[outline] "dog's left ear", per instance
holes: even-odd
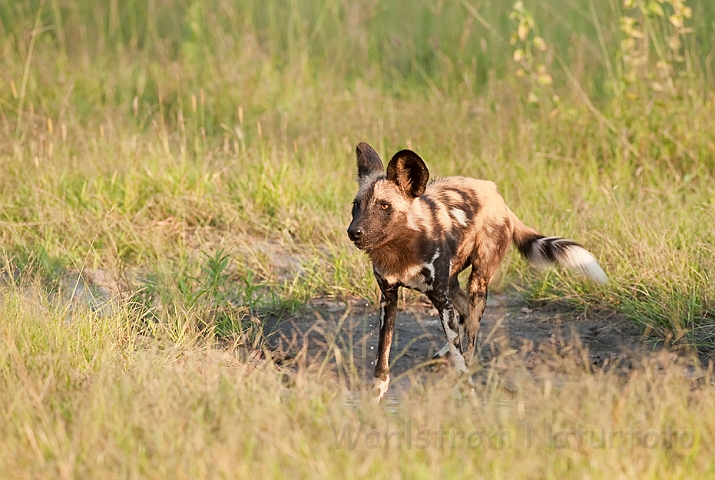
[[[382,161],[376,151],[368,144],[364,142],[360,142],[356,148],[356,156],[358,171],[358,180],[361,181],[370,175],[375,172],[382,172],[384,168]]]
[[[394,155],[388,165],[386,173],[387,180],[396,184],[408,198],[412,198],[417,197],[423,194],[429,179],[429,172],[423,160],[414,152],[410,150],[402,150]]]

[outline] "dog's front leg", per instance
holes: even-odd
[[[467,366],[461,351],[460,342],[459,327],[453,305],[451,301],[445,293],[434,292],[428,295],[434,306],[438,311],[448,342],[448,347],[453,365],[460,374],[468,372]]]
[[[379,318],[380,324],[380,330],[377,361],[374,375],[375,379],[374,389],[379,403],[389,387],[390,379],[389,358],[392,339],[397,310],[398,287],[394,285],[389,285],[378,277],[378,283],[381,289],[380,312]]]

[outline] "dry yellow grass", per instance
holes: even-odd
[[[525,369],[519,353],[494,358],[473,393],[456,400],[451,392],[454,379],[450,374],[428,375],[387,404],[375,405],[358,378],[334,375],[335,366],[318,375],[319,365],[280,368],[267,361],[249,361],[241,352],[198,342],[181,347],[147,338],[129,327],[126,310],[105,317],[75,309],[68,323],[67,311],[48,304],[32,287],[3,290],[0,302],[0,409],[5,417],[0,427],[0,471],[4,477],[59,478],[303,478],[411,477],[490,478],[703,478],[713,470],[713,371],[702,371],[686,360],[666,352],[646,357],[627,374],[615,363],[594,371],[576,347],[538,375]]]

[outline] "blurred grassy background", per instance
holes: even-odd
[[[339,361],[331,374],[309,367],[281,368],[270,362],[254,361],[264,315],[300,309],[313,298],[377,298],[368,260],[348,242],[345,233],[355,188],[354,147],[360,140],[373,144],[385,159],[401,148],[414,148],[436,176],[459,174],[495,180],[509,205],[525,222],[546,234],[576,238],[597,256],[612,281],[602,288],[559,270],[537,271],[511,253],[492,289],[511,288],[531,302],[547,301],[623,314],[666,342],[685,339],[706,354],[715,348],[715,186],[715,80],[713,76],[715,3],[707,0],[549,0],[508,3],[495,1],[181,0],[0,0],[0,441],[0,476],[28,478],[391,477],[399,475],[459,478],[695,478],[713,470],[712,369],[676,361],[667,351],[628,370],[617,360],[594,368],[577,340],[565,343],[544,364],[526,368],[523,356],[507,350],[480,368],[474,394],[454,401],[451,374],[423,382],[421,377],[389,407],[373,405],[359,373]],[[405,425],[455,433],[508,433],[514,444],[423,448],[371,447],[363,434],[352,449],[341,438],[346,431],[405,432]],[[524,443],[524,425],[530,425],[551,444]],[[107,307],[86,299],[95,292],[117,300]],[[589,444],[576,442],[575,431],[587,431]],[[608,447],[593,446],[603,435],[612,435]],[[666,442],[667,432],[675,432],[678,445]],[[652,431],[658,443],[644,446]]]

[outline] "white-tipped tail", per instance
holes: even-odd
[[[603,284],[608,283],[608,278],[593,255],[573,240],[556,237],[545,237],[533,229],[523,224],[513,212],[509,210],[510,217],[514,228],[513,233],[513,240],[521,254],[529,261],[538,265],[557,264],[571,269],[584,275],[593,281]]]
[[[537,264],[544,264],[555,263],[573,270],[584,275],[597,283],[604,284],[608,282],[608,278],[596,259],[592,254],[572,240],[552,237],[548,237],[534,241],[531,247],[531,254],[527,256],[531,261]]]

